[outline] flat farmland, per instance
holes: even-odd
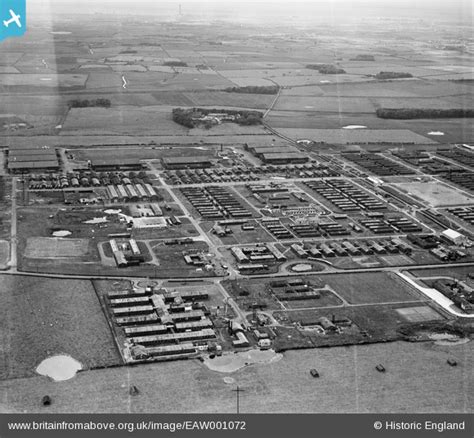
[[[369,99],[361,98],[327,97],[320,97],[286,96],[284,92],[278,100],[275,109],[280,110],[307,111],[324,112],[351,113],[373,113],[375,109],[374,105]]]
[[[43,117],[46,116],[55,116],[63,114],[66,110],[67,106],[61,97],[57,96],[22,96],[20,97],[12,95],[1,95],[1,112],[9,114],[16,114],[20,117],[20,115],[39,116]]]
[[[324,94],[329,96],[356,97],[378,97],[382,98],[397,97],[417,97],[421,98],[438,97],[445,98],[443,97],[462,95],[472,95],[474,91],[473,87],[467,84],[435,80],[425,80],[421,81],[413,80],[408,81],[376,81],[369,83],[346,84],[334,85],[329,84],[321,85],[320,87]],[[288,91],[290,93],[299,89],[296,88]]]
[[[436,143],[435,141],[415,133],[406,129],[387,129],[383,130],[371,129],[350,130],[342,129],[304,129],[285,128],[277,130],[282,134],[296,140],[301,139],[308,139],[319,142],[338,144],[361,143],[404,143],[427,144]]]
[[[88,79],[86,85],[87,90],[92,90],[96,91],[122,87],[123,83],[121,77],[119,73],[111,72],[92,72],[88,74]]]
[[[240,87],[249,86],[274,86],[275,84],[274,82],[268,79],[261,78],[257,77],[232,77],[228,79],[230,79],[234,85],[232,86],[242,86]]]
[[[376,107],[391,108],[410,108],[433,109],[441,109],[462,108],[464,105],[458,99],[455,103],[450,100],[438,98],[425,98],[411,97],[395,98],[374,98],[373,101]],[[466,99],[463,103],[472,106]]]
[[[409,73],[413,75],[413,77],[421,77],[430,76],[436,74],[432,69],[426,68],[422,66],[410,66],[395,64],[386,64],[384,63],[380,64],[376,62],[374,63],[367,63],[367,66],[354,67],[347,64],[344,67],[347,73],[351,74],[368,75],[374,75],[382,71],[398,72]]]
[[[287,87],[309,85],[341,84],[346,83],[356,83],[373,82],[374,79],[363,75],[343,74],[339,74],[323,75],[318,73],[318,76],[289,76],[273,77],[272,79],[280,85]]]
[[[371,114],[363,113],[356,114],[346,113],[319,113],[308,109],[304,111],[280,111],[272,110],[265,119],[266,123],[275,128],[329,129],[341,129],[347,126],[356,125],[361,126],[365,126],[369,129],[376,129],[380,130],[389,129],[403,129],[404,127],[402,122],[398,120],[381,119],[376,117],[375,113]]]
[[[181,134],[187,133],[188,129],[176,123],[172,120],[171,107],[159,106],[138,107],[130,106],[119,106],[121,107],[103,108],[74,108],[70,110],[64,123],[62,132],[68,133],[85,134],[89,135],[94,134],[140,134],[144,132],[168,135]]]
[[[153,85],[162,90],[184,90],[191,91],[198,90],[215,89],[219,90],[224,88],[231,87],[236,85],[233,81],[225,78],[219,75],[200,74],[177,74],[164,78],[160,81],[148,84]],[[131,80],[138,84],[140,83],[139,77],[135,77]],[[144,77],[148,77],[151,73],[149,72],[144,75]],[[134,85],[131,85],[130,89],[134,89]],[[148,82],[148,79],[144,79]],[[128,81],[128,74],[127,76],[126,75]]]
[[[0,285],[0,325],[2,333],[6,336],[2,345],[3,359],[0,364],[0,379],[34,377],[36,368],[42,360],[57,354],[68,354],[83,364],[85,369],[101,366],[108,366],[122,363],[93,287],[89,281],[71,280],[59,280],[31,277],[1,275]]]
[[[445,143],[467,143],[474,142],[474,123],[463,123],[460,129],[460,119],[430,119],[432,120],[423,119],[419,120],[403,120],[397,121],[399,126],[402,126],[418,134],[431,138],[435,141]],[[430,135],[429,132],[440,132],[445,135]]]
[[[13,89],[23,92],[27,92],[31,89],[42,88],[58,88],[69,89],[80,89],[84,88],[87,79],[87,75],[79,74],[50,74],[47,73],[43,74],[6,74],[0,75],[0,85],[4,90]]]
[[[139,72],[143,73],[148,71],[148,69],[144,66],[139,64],[127,65],[112,65],[111,67],[114,72],[120,73]]]
[[[241,413],[370,413],[380,412],[411,413],[415,412],[446,413],[472,412],[473,397],[466,389],[473,379],[465,373],[473,367],[474,357],[470,343],[448,347],[426,343],[395,342],[319,349],[307,349],[284,352],[281,360],[266,364],[248,366],[229,375],[243,388],[249,388],[240,399]],[[3,412],[45,412],[38,402],[44,394],[50,394],[56,402],[47,408],[50,413],[111,413],[124,412],[141,413],[145,412],[176,413],[235,413],[235,396],[223,379],[225,375],[211,370],[198,361],[186,360],[149,364],[133,367],[120,367],[79,373],[74,379],[58,384],[42,377],[2,381],[0,389],[5,395],[0,405]],[[130,397],[128,389],[132,381],[140,391],[140,397]],[[387,364],[388,374],[377,373],[373,366],[378,363]],[[460,366],[452,368],[446,365],[446,359],[452,356],[459,361]],[[323,377],[315,380],[309,373],[310,368],[317,368]],[[176,385],[176,376],[180,376],[180,384]]]
[[[22,52],[16,52],[5,50],[6,51],[2,51],[2,55],[0,61],[0,65],[13,65],[25,54]]]
[[[161,105],[179,106],[190,107],[196,104],[188,97],[186,93],[178,91],[163,91],[156,93],[152,93],[153,98],[155,99],[155,103]]]
[[[270,135],[263,129],[256,134],[246,133],[237,136],[221,135],[197,135],[193,136],[185,135],[142,135],[138,136],[134,135],[101,135],[79,136],[66,134],[57,136],[49,135],[42,136],[42,141],[53,147],[79,148],[94,146],[106,146],[105,155],[110,148],[120,148],[126,150],[127,148],[153,144],[159,141],[162,146],[169,147],[178,148],[184,145],[201,145],[220,146],[221,144],[230,146],[241,145],[248,143],[270,146],[274,143],[275,136]],[[9,137],[1,143],[17,146],[27,146],[31,144],[31,139],[27,137]]]
[[[331,95],[331,93],[326,91],[327,87],[326,86],[312,85],[307,85],[303,86],[297,86],[286,88],[282,91],[282,95],[287,96],[302,96],[307,98],[312,97],[320,96]],[[335,88],[338,89],[339,87]],[[335,95],[339,96],[338,94]]]
[[[0,240],[0,268],[4,268],[8,262],[9,261],[10,253],[10,245],[9,241],[4,240]]]
[[[204,92],[187,92],[182,94],[191,102],[191,105],[195,106],[212,106],[231,107],[263,109],[269,107],[275,96],[271,95],[252,94],[248,94],[228,92],[218,92],[206,91]]]
[[[266,132],[262,125],[244,126],[239,125],[235,123],[221,123],[223,124],[213,126],[209,129],[201,128],[196,128],[190,129],[188,135],[193,136],[199,137],[204,136],[236,136],[233,138],[237,141],[240,141],[239,138],[242,135],[252,135],[265,134]]]
[[[12,66],[8,66],[0,65],[0,74],[16,74],[21,73],[16,68]]]
[[[368,304],[397,302],[416,301],[421,300],[418,294],[409,285],[405,283],[393,274],[387,273],[375,273],[345,274],[341,273],[336,275],[327,275],[321,278],[322,282],[328,283],[330,287],[351,304]]]

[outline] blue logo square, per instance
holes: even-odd
[[[26,0],[0,0],[0,41],[1,41],[9,37],[22,36],[26,31]]]

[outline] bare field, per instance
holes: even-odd
[[[284,128],[277,130],[283,134],[294,139],[309,139],[318,142],[341,144],[356,143],[404,143],[427,144],[436,143],[435,141],[417,134],[411,131],[404,129],[369,130],[369,129],[354,130],[336,129],[302,129]]]
[[[185,145],[241,145],[249,143],[271,146],[274,142],[275,137],[264,131],[260,134],[224,135],[197,135],[193,136],[185,135],[156,135],[152,136],[146,135],[137,136],[125,135],[101,135],[79,136],[67,134],[62,134],[58,136],[47,135],[42,136],[42,140],[52,147],[56,146],[68,148],[79,148],[91,146],[106,146],[108,148],[118,146],[125,149],[131,146],[136,146],[153,145],[159,142],[161,146],[168,146],[177,147]],[[0,141],[0,143],[19,146],[27,146],[32,143],[30,137],[8,137]]]
[[[0,75],[0,86],[10,88],[15,87],[19,87],[21,91],[27,91],[29,87],[36,88],[83,88],[87,80],[87,75],[79,74],[51,74],[46,73],[42,74],[6,74]]]
[[[359,98],[323,97],[307,97],[285,96],[284,93],[278,100],[275,109],[277,110],[310,111],[319,112],[356,113],[373,113],[375,110],[375,106],[369,99]]]
[[[85,256],[88,253],[89,239],[71,239],[40,237],[28,237],[24,256],[28,258],[42,258],[40,259],[48,258],[52,259],[59,258],[72,258]]]
[[[57,402],[48,407],[48,412],[55,413],[81,412],[192,413],[235,413],[235,394],[222,378],[231,376],[240,387],[246,390],[240,397],[240,410],[244,413],[368,413],[372,412],[419,413],[471,412],[474,408],[474,400],[465,385],[472,385],[472,375],[465,375],[473,366],[473,350],[470,344],[445,347],[431,344],[398,342],[370,345],[289,351],[284,353],[280,361],[267,364],[249,366],[228,375],[212,371],[198,361],[178,361],[138,366],[87,371],[60,385],[42,377],[0,382],[4,396],[1,407],[2,411],[27,412],[45,412],[36,402],[45,394],[50,394]],[[140,397],[130,397],[128,389],[132,382],[140,391]],[[376,372],[374,366],[379,363],[385,364],[390,376]],[[446,366],[446,359],[453,356],[461,365],[453,368]],[[323,378],[313,379],[309,373],[310,368],[317,368]],[[180,375],[180,383],[176,383],[176,375]]]
[[[226,92],[187,92],[182,94],[191,102],[191,105],[198,106],[214,106],[231,107],[263,109],[269,107],[275,96],[271,95],[249,94]]]
[[[73,132],[77,134],[83,133],[88,135],[95,134],[140,134],[145,130],[151,134],[154,132],[161,135],[172,134],[185,134],[188,130],[184,127],[174,122],[171,115],[171,108],[162,106],[149,106],[145,107],[121,106],[122,107],[102,108],[74,108],[70,110],[63,126],[63,132]]]

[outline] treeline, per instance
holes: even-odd
[[[448,118],[474,118],[474,109],[434,109],[408,108],[398,109],[378,108],[376,112],[377,117],[385,119],[425,119]]]
[[[278,93],[279,87],[275,85],[273,86],[252,86],[234,87],[230,87],[225,89],[224,91],[229,92],[239,93],[246,94],[265,94],[274,95]]]
[[[108,99],[101,98],[92,100],[84,99],[82,100],[78,99],[70,100],[68,103],[69,108],[76,108],[97,107],[110,108],[111,104],[110,100]]]
[[[181,108],[174,108],[172,111],[172,117],[173,121],[181,125],[191,129],[195,127],[195,123],[193,119],[193,114],[194,114],[193,110],[189,110]]]
[[[391,79],[411,78],[414,76],[410,73],[404,72],[394,72],[382,71],[375,75],[376,80],[377,79],[382,79],[380,80]]]
[[[233,110],[213,109],[193,108],[189,109],[177,108],[172,109],[172,117],[173,121],[190,129],[201,125],[205,127],[210,128],[214,123],[210,120],[198,120],[207,115],[215,113],[218,114],[224,114],[233,118],[227,120],[244,126],[262,124],[263,113],[259,111],[245,110]]]
[[[355,57],[350,59],[352,61],[375,61],[375,57],[373,55],[365,54],[360,54]]]
[[[187,67],[188,65],[186,62],[182,61],[167,61],[163,63],[164,66],[175,67]]]
[[[309,64],[305,67],[309,69],[316,70],[322,74],[345,74],[346,72],[345,70],[336,66],[332,64]]]

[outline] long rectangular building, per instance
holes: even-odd
[[[213,329],[205,329],[201,330],[189,332],[175,333],[157,335],[142,336],[136,337],[131,337],[130,341],[136,344],[145,345],[157,345],[169,343],[174,343],[184,341],[193,341],[213,339],[215,338],[215,333]]]

